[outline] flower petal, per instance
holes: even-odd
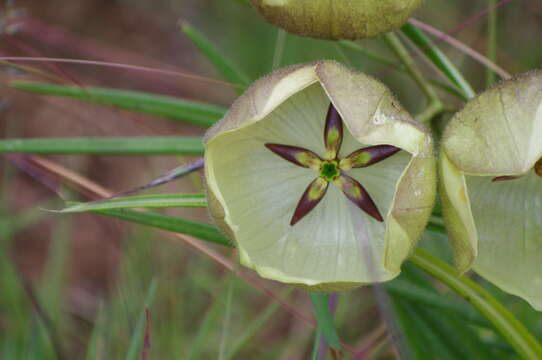
[[[533,171],[525,176],[512,181],[498,182],[492,182],[490,177],[467,176],[467,186],[471,204],[472,212],[478,231],[478,254],[473,266],[474,270],[479,274],[507,292],[520,296],[530,302],[532,306],[538,310],[542,310],[542,216],[542,181]]]
[[[244,126],[260,120],[266,116],[278,106],[294,94],[302,90],[318,81],[315,72],[315,64],[306,64],[293,66],[279,70],[257,81],[242,95],[237,99],[223,119],[217,123],[207,131],[204,138],[204,142],[206,142],[217,134]]]
[[[506,81],[487,91],[469,102],[449,123],[445,131],[442,144],[451,162],[455,164],[462,172],[475,174],[499,176],[508,175],[520,175],[530,170],[534,164],[542,155],[542,142],[539,137],[542,132],[542,70],[521,75],[514,79]]]
[[[469,195],[467,189],[465,177],[448,158],[446,152],[442,149],[440,159],[441,197],[445,223],[449,236],[452,241],[455,265],[461,275],[470,269],[477,254],[478,239],[470,205]]]
[[[315,154],[311,151],[303,148],[293,146],[283,145],[278,144],[266,143],[265,147],[282,158],[295,164],[299,166],[319,170],[320,166],[322,160]]]
[[[333,182],[342,190],[346,197],[362,210],[378,221],[383,223],[383,218],[374,202],[368,193],[362,185],[354,179],[345,174],[342,174]]]
[[[329,160],[335,159],[341,147],[342,142],[343,138],[343,125],[342,120],[339,114],[335,108],[331,103],[326,116],[324,134],[324,141],[326,149],[326,153],[325,158]]]
[[[392,207],[385,217],[386,228],[385,243],[385,267],[393,272],[399,271],[402,262],[408,257],[422,233],[434,204],[436,183],[436,171],[432,140],[427,129],[421,124],[414,121],[382,83],[364,74],[351,71],[334,62],[322,62],[317,64],[316,73],[321,83],[343,120],[344,125],[353,136],[354,142],[344,139],[340,154],[341,158],[360,148],[359,143],[370,145],[391,145],[406,151],[412,155],[409,164],[402,171],[394,190]],[[378,198],[365,181],[361,181],[373,197]],[[365,168],[368,170],[380,164]],[[381,207],[377,201],[381,211],[386,214]],[[398,155],[388,158],[393,160]]]
[[[218,220],[222,229],[237,242],[241,261],[245,265],[258,271],[262,276],[285,282],[314,286],[327,290],[354,286],[375,281],[389,280],[398,274],[398,269],[392,273],[383,267],[385,225],[372,219],[346,198],[336,186],[331,186],[319,204],[293,227],[290,222],[300,197],[310,182],[314,180],[314,172],[279,158],[265,147],[266,142],[295,144],[312,149],[321,154],[325,152],[322,136],[324,128],[324,117],[329,105],[329,100],[321,87],[315,84],[296,94],[283,103],[263,120],[245,126],[235,131],[226,131],[208,141],[205,156],[206,175],[210,192],[216,200],[213,211],[213,217]],[[382,198],[375,200],[382,211],[389,212],[395,190],[393,185],[408,162],[409,155],[405,155],[402,167],[393,168],[394,176],[385,179],[370,177],[369,182],[372,189],[375,183],[390,184]],[[345,139],[356,148],[364,146],[345,133]],[[368,173],[372,167],[361,170]]]
[[[293,226],[296,224],[312,210],[314,209],[323,198],[327,191],[328,185],[329,183],[325,180],[321,178],[316,178],[307,188],[304,192],[300,199],[289,224]]]
[[[206,134],[205,168],[212,216],[219,225],[237,244],[242,264],[256,270],[262,276],[276,280],[316,288],[323,291],[348,288],[366,283],[386,281],[398,275],[402,261],[409,255],[424,227],[432,207],[435,180],[431,138],[426,129],[411,120],[380,83],[363,75],[351,73],[340,65],[329,62],[319,62],[273,74],[250,88],[223,119]],[[348,175],[360,182],[370,194],[385,220],[380,222],[363,212],[335,186],[330,186],[320,203],[293,227],[290,222],[300,197],[314,178],[314,172],[280,159],[265,147],[266,143],[290,145],[309,149],[322,158],[326,150],[322,136],[330,100],[346,121],[340,153],[344,156],[362,147],[387,144],[399,147],[405,150],[373,166],[349,171]],[[289,82],[288,76],[295,76],[298,90],[284,96],[280,87]],[[333,69],[317,76],[321,83],[314,83],[315,70],[321,67]],[[340,85],[343,80],[349,90],[344,92]],[[348,111],[353,106],[359,113]],[[364,105],[373,112],[368,113]]]
[[[346,170],[353,168],[360,168],[369,166],[379,162],[391,156],[400,151],[400,149],[396,147],[389,145],[378,145],[360,149],[350,154],[346,158],[341,159],[340,164],[341,169]]]

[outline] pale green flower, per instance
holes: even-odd
[[[508,292],[523,297],[537,309],[542,311],[542,181],[539,161],[542,156],[542,72],[535,71],[504,82],[473,99],[450,121],[443,138],[441,153],[441,177],[443,201],[443,210],[447,227],[454,246],[456,263],[460,272],[465,272],[471,267],[479,274]]]
[[[283,28],[289,32],[299,35],[325,39],[356,39],[372,37],[392,30],[401,27],[421,4],[423,0],[291,0],[251,0],[254,6],[267,21],[276,26]]]
[[[433,204],[435,189],[435,165],[430,135],[425,128],[411,119],[383,84],[363,74],[353,72],[335,62],[323,61],[280,70],[256,82],[234,104],[226,116],[205,134],[205,170],[211,214],[219,227],[237,244],[241,263],[255,270],[263,277],[323,290],[348,288],[367,283],[385,281],[398,275],[401,264],[409,255],[424,228]]]

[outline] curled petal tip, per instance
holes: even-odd
[[[290,222],[290,225],[293,226],[308,214],[311,210],[315,208],[322,199],[326,193],[328,186],[328,182],[321,178],[317,178],[306,189],[298,203]]]
[[[362,185],[354,179],[347,175],[343,174],[338,178],[334,182],[343,192],[347,198],[351,201],[358,207],[379,222],[383,222],[384,220],[378,209],[376,205],[368,193]]]

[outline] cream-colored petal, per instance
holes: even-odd
[[[316,73],[326,92],[341,115],[345,125],[359,142],[373,145],[386,144],[398,147],[416,155],[423,151],[428,152],[434,151],[427,145],[428,131],[420,124],[415,122],[394,97],[386,86],[377,80],[367,75],[353,71],[336,62],[327,61],[316,64]]]
[[[443,145],[450,160],[463,172],[480,175],[514,175],[526,173],[542,155],[542,142],[539,137],[542,132],[542,72],[538,71],[521,75],[514,79],[503,82],[497,86],[483,93],[468,103],[463,110],[456,114],[447,127],[443,139]]]
[[[369,217],[347,199],[334,185],[330,186],[324,198],[310,213],[294,226],[289,224],[299,198],[307,186],[318,175],[313,170],[297,166],[281,158],[267,149],[264,144],[269,142],[302,146],[320,154],[324,154],[323,127],[329,100],[321,87],[315,84],[291,97],[263,120],[232,132],[226,132],[210,140],[206,154],[206,170],[213,193],[225,206],[225,221],[234,232],[243,264],[256,270],[263,276],[286,282],[313,285],[336,282],[353,283],[363,283],[388,280],[397,274],[383,269],[384,235],[384,225]],[[400,169],[374,171],[365,169],[367,185],[377,193],[379,203],[383,211],[387,212],[393,198],[394,182],[408,161],[409,156],[405,154],[397,164]],[[350,146],[354,146],[352,137],[348,132],[345,136]],[[378,176],[390,176],[384,180]],[[365,146],[357,142],[357,147]]]
[[[434,203],[436,180],[436,174],[433,145],[427,129],[414,121],[382,83],[364,74],[351,71],[338,63],[330,62],[322,62],[317,65],[316,72],[326,92],[343,118],[344,124],[357,142],[373,145],[383,144],[396,146],[410,153],[414,156],[406,168],[402,167],[403,174],[396,186],[396,196],[387,222],[385,264],[390,271],[397,271],[404,260],[409,256],[424,228]],[[341,157],[355,150],[352,140],[346,140],[341,151]]]
[[[476,227],[474,222],[466,184],[465,177],[449,160],[445,151],[441,151],[440,160],[440,190],[444,218],[449,236],[454,252],[454,259],[457,270],[461,274],[469,270],[477,254],[478,237],[476,231]]]
[[[204,143],[218,134],[226,131],[230,131],[260,120],[266,116],[271,112],[279,105],[291,96],[318,81],[314,73],[315,63],[300,65],[296,65],[276,71],[257,81],[242,95],[237,99],[223,119],[217,123],[207,131],[204,137]]]
[[[542,179],[532,172],[527,175],[514,180],[498,182],[492,182],[492,177],[483,177],[467,176],[467,186],[471,202],[472,212],[478,232],[478,254],[473,266],[475,271],[507,292],[520,296],[525,299],[537,310],[542,310]]]
[[[350,287],[370,282],[389,280],[399,273],[400,263],[408,256],[427,221],[434,199],[434,171],[431,140],[425,128],[414,123],[389,94],[383,85],[363,75],[350,73],[346,68],[331,62],[321,62],[308,66],[295,68],[292,72],[323,67],[325,71],[318,75],[319,84],[307,80],[294,95],[285,96],[274,90],[280,81],[288,82],[287,77],[280,80],[273,74],[261,86],[267,87],[266,95],[284,100],[276,107],[267,105],[262,92],[261,101],[253,101],[258,90],[249,89],[223,120],[206,135],[206,175],[213,207],[212,215],[224,231],[237,242],[242,263],[256,270],[264,277],[325,290]],[[317,175],[313,170],[294,165],[265,148],[265,142],[307,148],[322,157],[325,152],[323,134],[326,113],[331,99],[346,123],[345,138],[339,156],[344,156],[364,146],[386,144],[402,147],[407,151],[365,169],[356,169],[346,172],[365,185],[386,219],[380,224],[357,207],[332,183],[324,199],[295,226],[289,224],[297,202],[308,185]],[[344,93],[340,84],[357,94]]]

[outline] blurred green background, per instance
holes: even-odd
[[[90,214],[60,215],[42,210],[63,208],[63,200],[34,177],[17,169],[6,157],[1,159],[0,173],[0,359],[57,359],[104,359],[310,359],[315,330],[280,307],[271,298],[200,253],[153,230]],[[4,25],[0,34],[0,56],[40,56],[97,60],[185,72],[219,80],[220,76],[179,29],[180,22],[190,23],[216,45],[220,52],[253,80],[278,67],[325,58],[338,60],[383,80],[413,114],[421,111],[426,104],[411,78],[356,51],[332,42],[305,39],[286,34],[283,48],[277,46],[278,30],[266,24],[246,2],[230,0],[66,0],[28,1],[6,2],[0,14]],[[37,75],[0,63],[0,133],[3,138],[101,136],[201,135],[200,127],[58,97],[41,97],[8,87],[11,80],[43,80]],[[124,69],[70,64],[25,64],[46,72],[61,74],[81,85],[138,90],[228,106],[237,94],[230,87],[198,80]],[[391,336],[394,330],[408,341],[411,336],[404,327],[389,321],[398,305],[385,303],[368,287],[339,295],[336,322],[342,341],[356,348],[369,348],[364,358],[379,359],[396,358],[394,346],[405,342]],[[497,64],[513,74],[542,66],[542,3],[537,0],[515,0],[497,11]],[[137,186],[192,158],[168,156],[54,156],[47,158],[81,174],[114,192]],[[492,0],[428,0],[415,17],[447,33],[492,5]],[[492,329],[460,320],[456,327],[492,350],[479,354],[476,345],[465,345],[466,338],[453,340],[463,347],[437,358],[517,358]],[[486,87],[486,69],[459,51],[439,41],[438,44],[478,92]],[[521,300],[505,295],[482,282],[542,339],[542,317]],[[454,36],[481,53],[487,53],[487,16],[459,30]],[[308,317],[311,312],[310,300],[305,292],[274,283],[258,280]],[[165,185],[153,193],[197,192],[203,189],[198,175]],[[365,49],[396,61],[381,38],[357,42]],[[208,216],[203,209],[169,209],[163,213],[208,222]],[[443,255],[447,252],[446,238],[430,233],[424,245]],[[63,187],[60,192],[65,199],[82,201],[85,197]],[[419,56],[419,62],[428,77],[440,79],[432,67]],[[427,333],[446,338],[452,335],[436,323]],[[445,298],[466,305],[437,283],[435,288]],[[425,317],[455,319],[436,310]],[[460,107],[461,102],[444,94],[449,106]],[[235,255],[229,249],[214,248],[234,261]],[[406,276],[427,279],[414,268]],[[425,330],[414,325],[413,334]]]

